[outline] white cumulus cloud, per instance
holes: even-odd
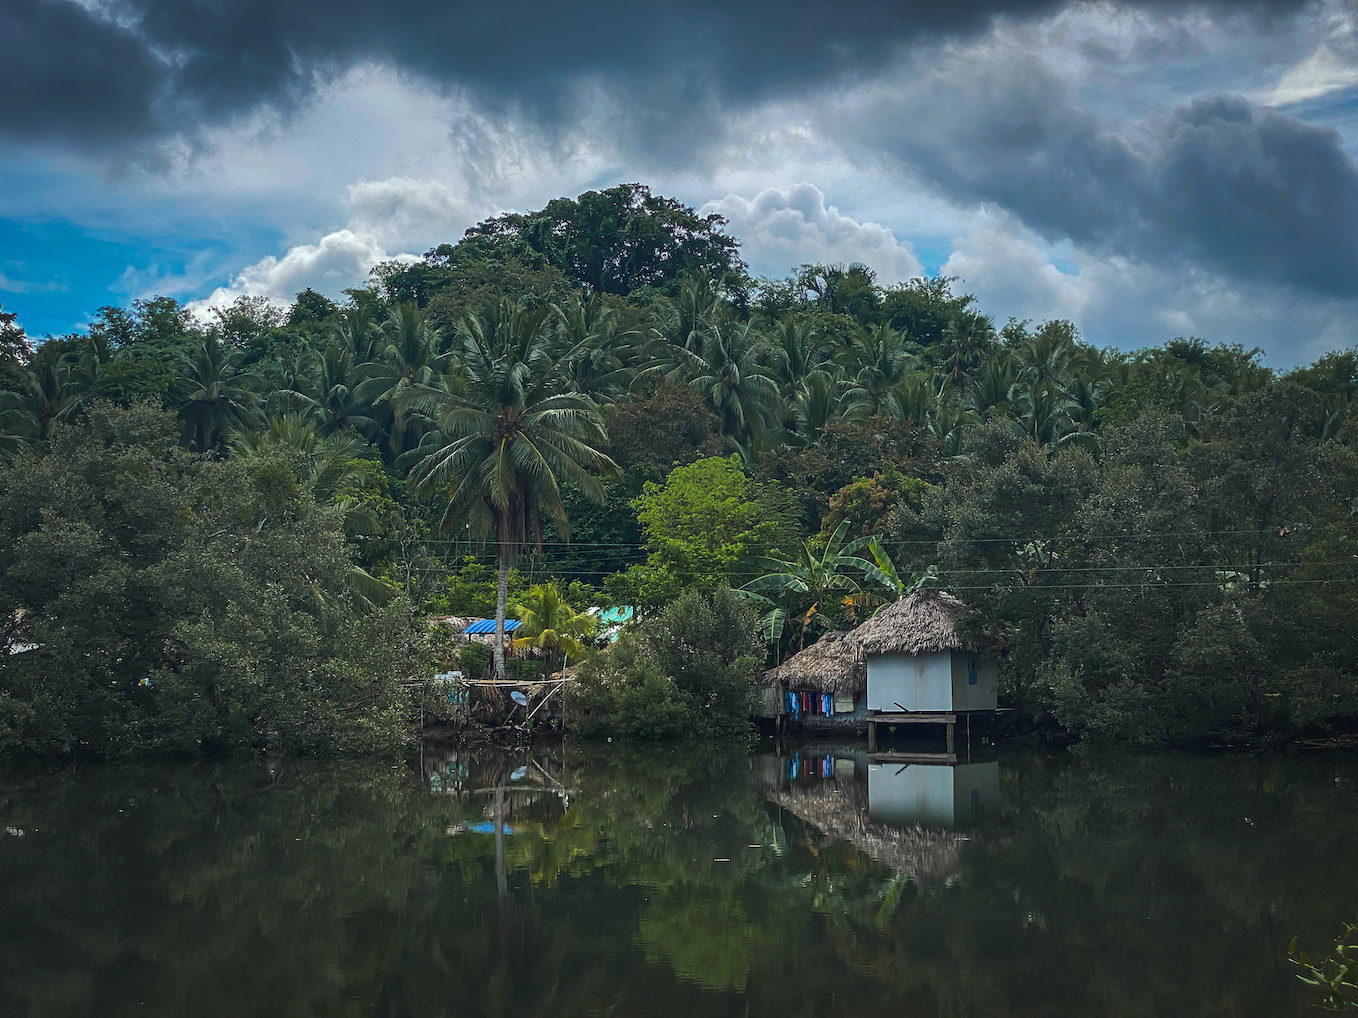
[[[373,236],[345,228],[324,235],[317,243],[295,245],[280,257],[270,255],[243,269],[226,286],[220,287],[207,297],[187,305],[195,314],[204,315],[213,308],[229,305],[239,296],[262,296],[279,305],[289,304],[297,292],[310,287],[332,298],[340,298],[344,289],[364,284],[372,266],[385,259],[416,260],[412,254],[389,254]]]
[[[880,223],[857,220],[841,213],[835,205],[827,205],[824,194],[815,185],[803,182],[786,189],[768,188],[748,199],[734,193],[705,204],[700,210],[703,214],[718,213],[730,221],[729,231],[741,240],[743,252],[755,273],[781,276],[802,263],[864,262],[877,271],[879,282],[887,285],[921,275],[922,267],[910,243],[899,241],[890,229]]]
[[[476,218],[469,203],[441,181],[394,177],[380,180],[361,180],[347,188],[349,220],[345,227],[323,235],[316,242],[294,245],[281,256],[269,255],[239,271],[225,286],[218,287],[209,296],[188,305],[198,315],[229,304],[240,296],[262,296],[282,306],[291,302],[299,291],[309,287],[337,299],[345,289],[366,283],[370,269],[382,260],[417,261],[410,249],[424,250],[443,240],[456,240]]]

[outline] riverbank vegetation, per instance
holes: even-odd
[[[633,607],[636,629],[579,671],[587,728],[637,736],[729,732],[744,719],[753,672],[923,584],[949,590],[1010,631],[1001,695],[1040,735],[1152,745],[1241,744],[1318,733],[1358,719],[1358,463],[1354,451],[1358,354],[1343,351],[1285,373],[1263,367],[1258,351],[1182,337],[1135,353],[1092,348],[1071,323],[1006,321],[942,277],[881,286],[868,266],[804,265],[785,279],[751,279],[723,222],[631,184],[487,221],[418,260],[383,263],[340,303],[307,289],[286,309],[247,297],[201,321],[169,297],[101,309],[87,330],[32,343],[10,315],[0,325],[0,749],[98,754],[261,745],[294,750],[370,747],[394,740],[419,707],[407,684],[439,667],[426,616],[522,617],[527,624],[507,659],[500,639],[485,666],[493,676],[541,675],[593,638],[579,617],[592,608]]]

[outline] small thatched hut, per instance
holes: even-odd
[[[866,668],[862,654],[844,632],[827,632],[820,640],[760,676],[760,716],[769,717],[785,716],[810,727],[851,727],[862,722],[865,711]]]
[[[994,653],[1000,642],[992,636],[968,637],[960,631],[972,613],[958,598],[938,591],[918,591],[882,609],[853,632],[850,639],[866,660],[866,705],[869,713],[994,711],[997,707],[997,661]]]

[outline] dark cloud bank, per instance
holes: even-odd
[[[873,145],[910,165],[957,199],[995,203],[1051,240],[1069,239],[1083,247],[1160,265],[1204,266],[1228,277],[1344,298],[1358,297],[1358,169],[1334,130],[1312,125],[1237,97],[1203,97],[1130,131],[1112,129],[1091,112],[1073,104],[1064,86],[1034,62],[1019,60],[977,66],[961,61],[913,78],[853,119],[849,145]]]
[[[1061,5],[1057,0],[862,0],[851,5],[727,0],[595,0],[579,3],[498,3],[425,0],[386,3],[322,0],[105,0],[97,17],[70,0],[6,0],[0,7],[0,36],[7,58],[0,62],[0,133],[96,150],[184,130],[186,123],[218,120],[266,103],[284,109],[309,93],[320,74],[373,58],[439,81],[471,86],[488,98],[509,97],[548,113],[563,84],[588,73],[635,84],[661,76],[692,74],[723,100],[738,102],[851,73],[869,73],[902,43],[977,32],[999,14],[1021,17],[1041,14]],[[1273,12],[1301,6],[1300,2],[1221,0],[1213,6]],[[1142,0],[1140,6],[1172,6],[1168,1]]]
[[[1061,5],[1055,0],[915,2],[868,0],[852,5],[714,1],[644,3],[628,0],[519,5],[412,0],[397,5],[309,0],[111,0],[97,17],[69,0],[5,0],[0,6],[0,136],[22,143],[108,153],[131,150],[266,105],[285,112],[310,94],[317,82],[362,60],[377,60],[446,84],[471,88],[484,102],[514,101],[546,123],[569,114],[558,100],[570,82],[595,74],[645,106],[652,133],[682,136],[715,109],[875,75],[908,44],[981,32],[997,16],[1038,16]],[[1349,299],[1358,291],[1358,170],[1335,133],[1231,97],[1201,98],[1126,137],[1080,107],[1038,66],[1000,63],[903,76],[900,96],[835,129],[858,153],[883,152],[906,162],[955,198],[995,202],[1046,236],[1143,261],[1202,266],[1227,276]],[[1308,5],[1289,2],[1246,4],[1237,1],[1212,5],[1237,17],[1247,8],[1266,21]],[[1183,8],[1167,1],[1139,6]]]

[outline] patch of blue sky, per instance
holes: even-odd
[[[219,230],[206,223],[200,231],[154,234],[83,225],[59,218],[0,218],[0,303],[8,311],[17,313],[27,333],[36,337],[69,332],[82,326],[99,307],[109,304],[125,305],[135,298],[162,294],[185,300],[201,296],[227,281],[233,269],[275,249],[280,239],[273,230],[233,231],[229,245]]]
[[[1352,154],[1358,151],[1358,85],[1334,90],[1320,97],[1278,107],[1281,111],[1314,125],[1330,127],[1338,131],[1345,147]]]
[[[935,276],[939,274],[954,250],[952,242],[946,237],[925,235],[923,236],[912,236],[908,238],[926,276]]]

